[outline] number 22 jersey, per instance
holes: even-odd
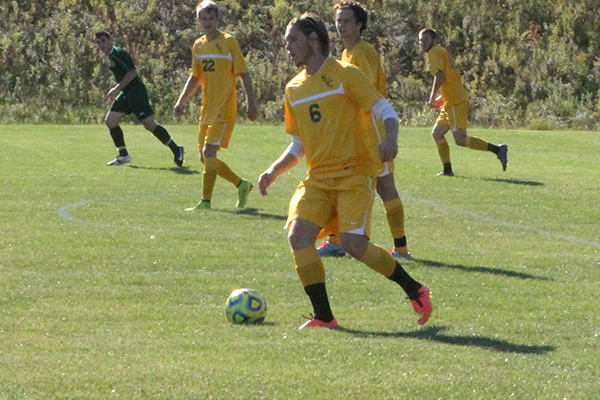
[[[236,77],[249,71],[247,65],[236,38],[225,32],[221,32],[218,37],[210,41],[204,35],[194,43],[192,51],[193,55],[192,61],[191,76],[197,77],[202,85],[202,96],[200,124],[209,125],[218,122],[236,121],[237,116]]]

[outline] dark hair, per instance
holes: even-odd
[[[349,9],[353,12],[356,22],[361,23],[360,34],[367,28],[368,18],[368,13],[366,9],[359,3],[355,1],[342,1],[334,6],[334,11],[336,12],[342,9]]]
[[[329,35],[327,29],[319,16],[314,13],[304,13],[299,17],[292,19],[287,26],[297,26],[300,31],[307,37],[314,31],[317,35],[322,53],[327,56],[329,55]]]
[[[100,31],[95,33],[95,39],[99,39],[103,37],[105,37],[110,40],[111,38],[110,34],[108,32],[104,31]]]
[[[424,28],[426,29],[422,29],[419,33],[420,36],[427,34],[432,40],[437,38],[437,33],[434,29],[430,28]]]

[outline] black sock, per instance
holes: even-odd
[[[488,143],[488,151],[492,152],[497,155],[497,153],[498,155],[500,150],[499,146],[495,145],[491,143]]]
[[[119,125],[115,127],[110,129],[110,134],[112,138],[115,145],[119,151],[119,156],[124,156],[128,155],[128,153],[125,145],[123,132]]]
[[[400,238],[394,238],[394,247],[406,247],[407,245],[407,241],[406,236],[404,236]]]
[[[413,279],[402,267],[399,263],[396,263],[396,267],[389,279],[399,284],[411,299],[418,298],[417,291],[421,288],[421,284]]]
[[[309,297],[313,307],[314,313],[314,318],[322,321],[327,323],[332,321],[334,318],[330,306],[326,290],[325,283],[317,283],[305,287],[305,291]]]
[[[443,164],[444,172],[446,174],[452,174],[452,167],[450,162]]]
[[[152,132],[156,138],[160,140],[163,144],[169,147],[175,155],[178,155],[179,147],[171,137],[167,130],[163,127],[158,124]]]

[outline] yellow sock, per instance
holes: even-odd
[[[241,178],[230,169],[227,164],[220,160],[215,157],[216,163],[216,169],[218,176],[236,185],[240,184]]]
[[[202,200],[211,200],[212,195],[216,180],[217,176],[217,168],[216,163],[217,159],[213,157],[205,158],[204,170],[203,174],[202,195]]]
[[[386,277],[390,277],[393,273],[396,267],[397,262],[395,260],[387,251],[380,247],[376,245],[369,242],[367,249],[365,253],[359,260],[368,266],[375,271],[385,276]]]
[[[488,149],[488,142],[485,141],[480,138],[473,136],[467,136],[466,140],[465,141],[465,147],[476,150],[485,151],[489,150]]]
[[[448,143],[445,139],[440,140],[442,141],[436,142],[436,143],[438,151],[442,164],[445,164],[450,163],[450,151]]]
[[[296,270],[301,281],[304,287],[315,284],[325,282],[325,270],[321,259],[315,247],[309,247],[301,250],[293,251],[296,266]]]
[[[400,241],[400,239],[404,238],[403,242],[406,244],[404,224],[404,211],[402,202],[400,198],[396,198],[383,203],[390,230],[395,243],[394,249],[399,253],[404,255],[408,254],[407,246],[396,246],[396,242]]]

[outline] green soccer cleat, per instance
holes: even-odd
[[[200,202],[193,207],[187,208],[186,211],[205,210],[209,210],[211,209],[211,205],[210,201],[201,200]]]
[[[249,181],[244,179],[242,179],[240,184],[238,186],[238,201],[236,205],[237,208],[241,208],[245,207],[247,201],[248,195],[252,189],[253,188],[253,184]]]

